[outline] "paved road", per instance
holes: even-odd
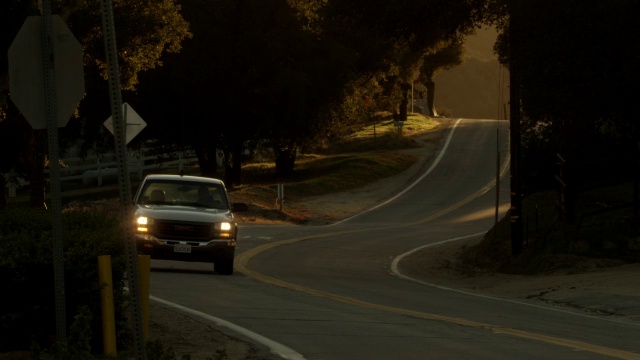
[[[506,159],[507,125],[496,121],[461,120],[452,129],[440,155],[412,187],[386,204],[336,225],[319,227],[277,226],[245,226],[237,263],[242,273],[229,277],[211,275],[209,264],[154,263],[156,270],[179,267],[186,271],[153,271],[151,288],[153,296],[227,322],[244,336],[267,345],[286,358],[327,359],[604,359],[609,358],[640,359],[639,323],[628,323],[500,299],[483,297],[420,284],[398,277],[393,271],[393,259],[422,245],[483,232],[489,229],[494,220],[495,190],[492,186],[496,171],[496,129],[500,129],[502,159]],[[508,201],[507,180],[500,190],[503,201]]]

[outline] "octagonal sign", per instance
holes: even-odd
[[[40,16],[28,16],[8,51],[10,92],[12,100],[34,129],[47,129],[46,113],[44,71],[42,51],[42,20]],[[56,119],[59,127],[64,127],[84,94],[83,54],[82,47],[59,16],[55,15],[52,18],[52,39],[56,103]]]

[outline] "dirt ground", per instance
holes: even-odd
[[[398,267],[402,274],[426,283],[457,289],[468,292],[538,304],[545,304],[593,314],[613,316],[633,321],[640,321],[640,264],[601,268],[594,267],[591,271],[584,273],[555,273],[532,276],[509,275],[465,268],[459,262],[459,255],[465,248],[478,242],[481,238],[471,238],[428,247],[403,258]],[[173,347],[177,359],[182,359],[184,354],[189,354],[191,360],[222,359],[274,359],[278,357],[259,347],[224,334],[224,330],[206,322],[153,303],[151,310],[151,339],[158,339],[166,345]],[[325,225],[347,218],[371,207],[383,200],[390,197],[410,183],[429,166],[434,147],[438,144],[424,137],[426,148],[408,150],[418,157],[418,161],[408,170],[394,177],[382,180],[360,189],[308,199],[302,203],[285,204],[299,212],[304,211],[310,219],[307,226]],[[241,223],[261,221],[254,215],[239,219]],[[442,136],[436,132],[428,136]]]
[[[250,343],[232,335],[218,326],[209,322],[164,306],[158,303],[151,302],[150,307],[149,340],[156,345],[162,346],[162,350],[155,354],[173,355],[175,359],[184,360],[271,360],[280,358],[270,353],[268,349]],[[149,351],[147,355],[149,360],[167,360],[169,359],[156,356]]]

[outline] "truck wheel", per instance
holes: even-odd
[[[234,270],[234,252],[230,251],[218,257],[214,261],[214,271],[222,275],[232,275]]]

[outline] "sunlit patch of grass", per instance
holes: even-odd
[[[278,182],[285,185],[287,197],[292,198],[315,196],[357,188],[381,179],[398,174],[413,164],[418,159],[411,155],[394,152],[369,152],[367,153],[354,153],[339,155],[320,155],[306,156],[303,160],[297,161],[294,173],[288,179]],[[263,189],[271,184],[275,185],[275,166],[271,164],[254,164],[247,166],[243,170],[248,183],[257,184]],[[247,192],[252,186],[240,186],[233,190],[238,195],[243,192]],[[273,198],[273,191],[267,191],[269,198]],[[259,195],[260,191],[254,190],[254,195]]]
[[[438,122],[429,117],[427,117],[421,114],[413,113],[408,115],[407,120],[403,123],[402,130],[404,136],[412,136],[418,133],[426,132],[431,130],[437,126]],[[374,134],[378,136],[390,132],[397,132],[397,127],[393,120],[387,120],[385,119],[374,125],[372,124],[364,127],[344,140],[351,141],[357,139],[373,138]]]
[[[315,196],[358,188],[370,183],[399,173],[411,166],[416,160],[415,156],[399,153],[376,152],[369,153],[329,156],[313,162],[308,162],[301,166],[296,177],[288,186],[294,196]]]
[[[415,136],[429,132],[437,127],[439,123],[433,119],[420,114],[413,113],[408,116],[408,120],[403,123],[402,127],[396,126],[393,120],[386,119],[364,127],[358,131],[335,142],[327,151],[331,153],[358,152],[382,150],[388,150],[419,147],[420,145],[414,140]]]

